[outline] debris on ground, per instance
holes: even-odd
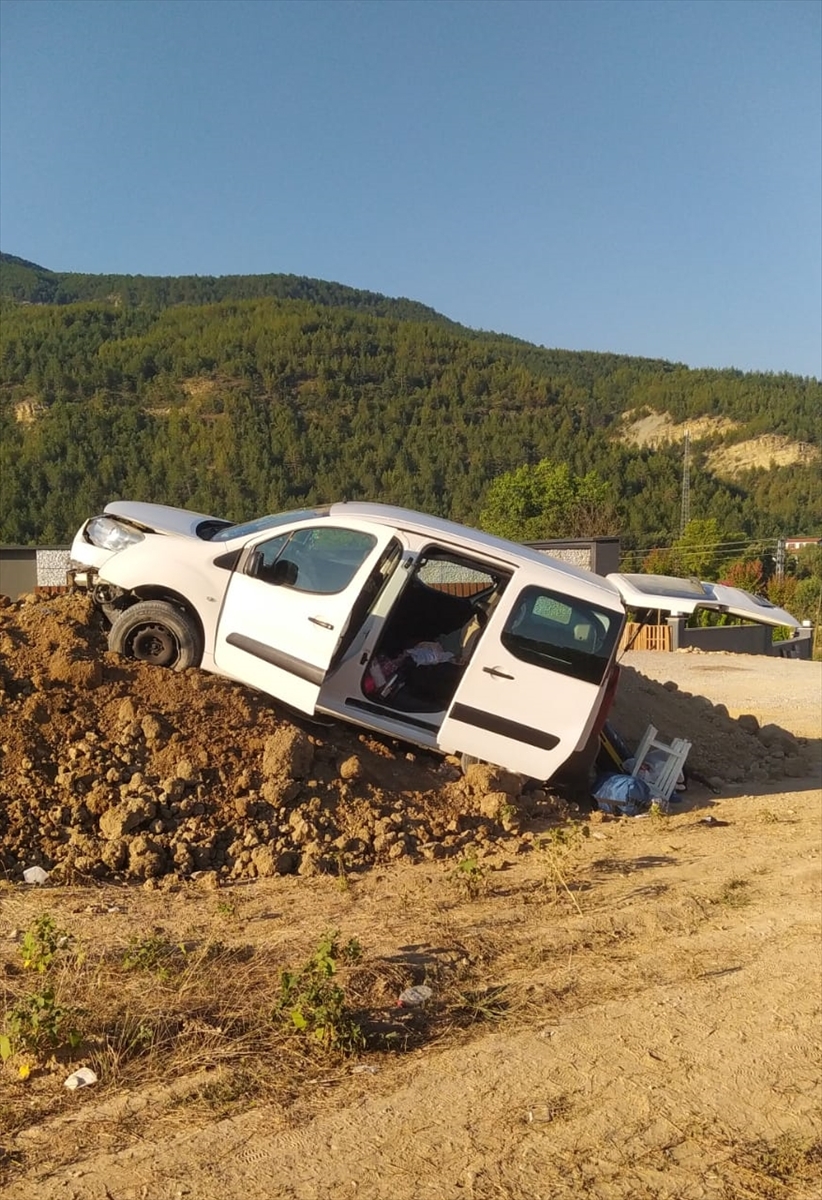
[[[413,1008],[422,1006],[433,997],[433,991],[428,985],[415,985],[407,988],[401,992],[398,998],[397,1003],[399,1007]]]
[[[76,1090],[96,1084],[99,1078],[91,1068],[83,1067],[71,1073],[64,1081],[64,1087],[69,1090]]]

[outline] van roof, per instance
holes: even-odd
[[[623,602],[617,587],[602,576],[518,543],[454,522],[405,508],[369,502],[346,501],[332,504],[329,511],[331,516],[352,516],[393,526],[423,535],[438,534],[451,539],[457,539],[479,552],[532,563],[555,572],[559,577],[554,585],[561,590],[573,580],[577,593],[588,590],[588,599],[614,609],[624,610]]]

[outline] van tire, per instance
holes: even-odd
[[[166,601],[140,601],[116,615],[108,637],[109,649],[133,660],[181,671],[200,664],[203,651],[201,635],[196,623],[185,611]]]

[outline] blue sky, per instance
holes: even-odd
[[[419,300],[468,325],[512,334],[543,345],[661,357],[689,364],[822,375],[822,7],[820,0],[654,0],[453,2],[449,0],[252,0],[1,0],[0,16],[0,247],[56,270],[167,275],[292,272]]]

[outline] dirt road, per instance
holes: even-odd
[[[739,656],[634,654],[626,660],[646,678],[678,686],[665,692],[695,712],[720,705],[806,739],[804,777],[748,779],[717,794],[695,786],[671,816],[585,823],[589,836],[560,841],[523,834],[477,864],[475,889],[455,887],[453,862],[400,862],[373,867],[344,882],[330,876],[263,878],[236,885],[230,922],[225,898],[190,887],[165,893],[107,885],[53,889],[48,903],[82,938],[123,939],[126,928],[185,929],[222,921],[221,937],[250,947],[310,946],[331,925],[385,962],[422,966],[435,989],[465,962],[483,995],[503,1000],[475,1001],[475,1020],[442,1029],[436,1038],[404,1054],[380,1053],[321,1065],[296,1078],[289,1101],[247,1103],[231,1082],[242,1065],[228,1063],[206,1077],[198,1070],[127,1092],[112,1086],[75,1093],[50,1119],[19,1129],[10,1144],[13,1166],[5,1193],[9,1200],[178,1200],[311,1200],[347,1196],[377,1200],[577,1200],[719,1200],[818,1196],[822,1182],[819,1049],[822,972],[820,905],[821,664]],[[44,900],[16,887],[0,891],[3,930],[25,928]],[[262,1063],[269,1073],[289,1072],[290,1061]]]

